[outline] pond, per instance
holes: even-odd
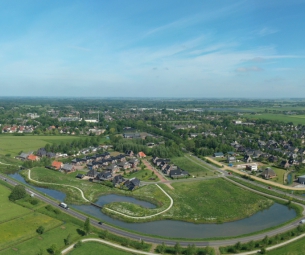
[[[258,212],[250,217],[235,221],[221,224],[197,224],[179,221],[169,220],[164,220],[142,223],[127,223],[110,217],[102,213],[100,209],[91,205],[69,205],[69,206],[101,220],[107,223],[126,229],[146,234],[175,238],[202,238],[225,237],[230,237],[247,234],[258,231],[277,226],[286,222],[296,217],[296,212],[286,206],[276,203],[269,208]],[[135,199],[136,198],[114,195],[105,195],[100,197],[96,203],[102,205],[116,201],[125,201],[135,203],[152,209],[154,205],[147,202]],[[61,192],[49,189],[43,189],[43,192],[57,199],[63,201],[59,197],[58,193],[65,195]],[[15,179],[25,183],[23,177],[18,174],[10,175],[10,176]],[[35,189],[40,190],[40,188],[30,185]]]

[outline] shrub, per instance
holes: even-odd
[[[42,235],[43,234],[45,229],[44,228],[43,226],[39,226],[37,230],[35,231],[39,234]]]

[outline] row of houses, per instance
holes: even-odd
[[[155,157],[152,160],[153,164],[157,166],[165,175],[167,175],[172,178],[180,178],[189,176],[189,173],[186,171],[173,164],[170,164],[170,159],[167,159]]]

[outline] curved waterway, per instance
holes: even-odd
[[[296,212],[286,206],[276,203],[269,208],[258,212],[250,217],[235,221],[221,224],[195,224],[186,222],[170,220],[164,220],[142,223],[127,223],[110,217],[102,213],[100,209],[91,205],[69,205],[71,207],[102,220],[103,221],[122,228],[131,230],[146,234],[177,238],[201,238],[224,237],[230,237],[247,234],[277,226],[286,222],[296,217]],[[112,202],[121,201],[125,201],[138,204],[152,209],[154,205],[147,202],[135,199],[136,198],[114,195],[106,195],[100,197],[96,203],[102,205]],[[64,198],[65,194],[55,190],[40,188],[30,185],[35,189],[47,194],[58,200],[62,201]],[[10,175],[10,176],[15,179],[25,183],[23,177],[18,174]]]

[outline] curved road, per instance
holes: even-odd
[[[118,229],[112,226],[106,224],[100,225],[97,220],[91,218],[91,224],[97,228],[107,230],[115,234],[123,236],[137,240],[143,240],[143,241],[157,244],[161,244],[163,242],[167,245],[175,245],[178,241],[182,246],[186,246],[189,244],[193,244],[197,246],[220,246],[233,245],[239,242],[247,242],[252,240],[256,240],[263,239],[266,235],[271,236],[290,230],[295,227],[299,225],[299,220],[293,222],[287,225],[274,230],[251,236],[231,239],[227,240],[205,241],[192,241],[172,240],[160,238],[146,236],[139,234],[129,232],[124,230]],[[57,202],[47,197],[40,194],[36,191],[26,187],[27,192],[34,193],[37,198],[47,203],[57,207],[61,210],[68,214],[81,220],[85,221],[88,216],[86,216],[78,212],[71,210],[72,209],[67,210],[59,207]],[[0,173],[0,178],[4,179],[6,178],[6,182],[14,186],[20,183],[5,176]]]

